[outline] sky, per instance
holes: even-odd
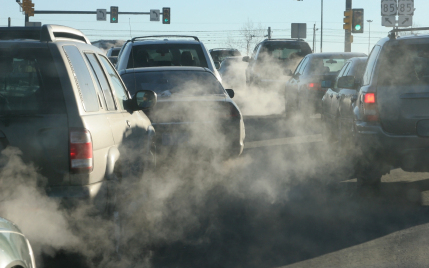
[[[126,40],[130,37],[163,34],[182,34],[198,36],[208,49],[218,47],[226,47],[228,39],[240,39],[239,29],[249,20],[264,28],[272,27],[272,38],[290,38],[291,23],[307,23],[307,36],[306,40],[312,47],[313,41],[313,26],[319,29],[316,33],[316,52],[320,52],[321,6],[322,0],[245,0],[220,0],[216,1],[186,0],[148,0],[144,1],[118,0],[75,0],[71,1],[57,0],[32,0],[35,5],[35,10],[95,11],[97,9],[105,9],[110,10],[110,6],[119,6],[119,12],[147,12],[151,9],[171,8],[171,24],[167,25],[160,22],[150,22],[149,15],[119,15],[117,24],[109,23],[109,15],[106,21],[96,21],[96,15],[45,15],[35,14],[30,21],[69,26],[80,30],[92,41],[103,39],[113,39]],[[365,12],[364,34],[354,34],[354,41],[351,51],[368,53],[369,41],[372,47],[379,39],[385,37],[391,28],[381,26],[381,9],[380,0],[353,0],[353,8],[363,8]],[[345,7],[345,0],[324,0],[323,11],[323,52],[344,51],[344,31],[342,27]],[[9,16],[12,26],[24,26],[24,16],[15,0],[2,0],[0,11],[0,26],[7,26]],[[420,27],[429,26],[429,16],[425,13],[429,8],[429,0],[414,0],[415,11],[413,21],[414,25]],[[365,20],[374,20],[371,24],[371,39],[369,39],[369,24]]]

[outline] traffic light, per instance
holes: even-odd
[[[116,6],[111,6],[110,9],[110,23],[118,23],[118,7]]]
[[[345,11],[344,12],[344,16],[345,16],[343,20],[344,24],[343,23],[343,28],[344,30],[348,30],[351,31],[352,15],[352,10],[347,10]]]
[[[353,9],[352,20],[352,33],[363,33],[364,31],[364,9]]]
[[[34,16],[34,5],[31,0],[23,0],[22,4],[21,6],[24,12],[29,16]]]
[[[165,24],[170,24],[170,8],[163,8],[163,19],[162,23]]]

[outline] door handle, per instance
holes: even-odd
[[[336,98],[339,99],[340,97],[340,95],[336,95]]]
[[[333,98],[333,94],[330,94],[330,98]]]
[[[129,121],[127,119],[126,122],[129,128],[130,126],[131,128],[131,125]]]

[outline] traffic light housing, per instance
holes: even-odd
[[[349,30],[350,32],[352,28],[351,23],[352,25],[352,10],[347,10],[345,11],[344,12],[344,16],[343,23],[344,21],[343,28],[345,30]]]
[[[34,2],[33,4],[31,0],[23,0],[22,4],[21,6],[24,12],[29,16],[34,16]]]
[[[170,24],[170,8],[163,8],[163,19],[162,23],[165,24]]]
[[[118,7],[116,6],[111,6],[110,9],[110,23],[118,23]]]
[[[352,33],[363,33],[364,31],[364,9],[353,9],[352,20]]]

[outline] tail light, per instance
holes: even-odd
[[[377,108],[376,97],[375,93],[366,93],[363,97],[364,101],[363,102],[363,110],[364,116],[366,121],[372,121],[370,122],[378,121],[378,112]]]
[[[86,172],[88,173],[92,171],[93,167],[93,152],[92,139],[89,131],[85,129],[74,129],[70,131],[70,142],[69,146],[70,148],[70,169],[72,172],[79,173]]]
[[[313,90],[320,91],[322,88],[320,83],[308,83],[307,87],[309,88],[307,89]]]

